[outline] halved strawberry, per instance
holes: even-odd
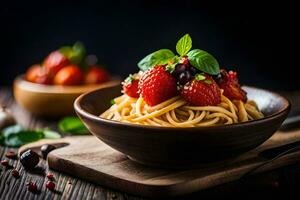
[[[227,72],[225,69],[222,69],[220,73],[221,77],[218,80],[218,84],[220,87],[220,88],[224,90],[223,94],[227,97],[232,100],[241,100],[245,102],[247,101],[247,93],[241,87],[238,81],[237,73],[232,71]]]
[[[221,93],[219,88],[217,84],[209,75],[205,74],[196,74],[194,79],[186,83],[183,87],[181,91],[182,96],[190,105],[195,106],[213,106],[219,104],[221,101]]]
[[[138,85],[139,81],[138,76],[137,74],[131,75],[130,73],[129,78],[128,76],[122,84],[123,86],[123,92],[129,96],[135,98],[139,98],[139,94]]]
[[[144,100],[148,105],[153,106],[158,104],[164,101],[177,95],[177,91],[176,80],[170,73],[166,71],[165,66],[159,65],[158,65],[151,68],[144,72],[139,82],[139,90],[141,95]]]

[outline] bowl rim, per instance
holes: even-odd
[[[82,115],[87,118],[105,123],[119,127],[138,128],[148,129],[155,130],[189,130],[187,131],[194,130],[208,130],[225,129],[229,129],[240,128],[246,126],[261,124],[270,121],[287,112],[288,113],[291,107],[291,104],[289,100],[283,96],[275,92],[265,89],[255,87],[246,85],[242,86],[244,87],[254,89],[262,90],[262,91],[270,93],[275,96],[276,96],[281,99],[285,102],[285,106],[280,110],[275,113],[272,114],[263,118],[255,120],[233,124],[227,124],[215,126],[201,127],[162,127],[149,125],[131,124],[129,123],[112,120],[106,119],[92,114],[86,111],[81,107],[80,103],[83,98],[90,93],[98,91],[100,89],[96,89],[85,93],[76,98],[74,102],[74,107],[77,114]]]
[[[97,84],[93,84],[73,85],[69,85],[65,86],[59,85],[48,85],[35,83],[25,80],[24,76],[26,75],[22,74],[17,76],[14,80],[14,87],[18,87],[28,91],[39,93],[58,94],[71,94],[76,93],[80,94],[84,93],[88,90],[92,90],[93,91],[99,89],[100,89],[105,86],[113,86],[121,83],[121,80],[117,77],[113,77],[112,80],[105,82]]]

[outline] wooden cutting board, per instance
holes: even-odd
[[[193,192],[235,180],[239,179],[248,171],[266,161],[267,159],[257,155],[264,150],[297,141],[300,141],[300,131],[288,132],[278,132],[271,138],[261,146],[249,152],[234,159],[208,165],[196,169],[178,170],[161,169],[146,167],[129,160],[126,156],[111,148],[93,136],[82,136],[68,137],[56,140],[43,140],[20,147],[19,153],[28,149],[32,149],[38,151],[41,145],[46,144],[55,144],[61,147],[49,153],[48,158],[48,163],[50,168],[67,173],[80,178],[99,184],[119,190],[143,196],[153,197],[164,196],[174,196]],[[259,169],[257,172],[273,169],[282,166],[298,162],[300,161],[300,151],[286,155],[278,159]]]

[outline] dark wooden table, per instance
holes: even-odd
[[[43,175],[26,171],[21,165],[18,160],[10,160],[10,164],[20,172],[20,178],[16,179],[11,174],[11,170],[0,165],[0,199],[76,199],[144,199],[141,197],[137,197],[123,192],[117,191],[98,185],[96,185],[74,177],[48,169],[46,163],[43,159],[40,164],[44,167],[47,173],[49,171],[55,175],[56,191],[50,191],[45,188],[47,178]],[[260,198],[262,194],[270,196],[289,195],[293,192],[297,192],[296,188],[300,183],[300,163],[295,165],[282,168],[260,174],[254,175],[244,180],[241,180],[219,186],[213,188],[177,198],[178,199],[199,199],[203,197],[238,197],[252,197],[258,194]],[[16,104],[12,96],[11,89],[0,87],[0,105],[4,105],[10,108],[21,125],[30,128],[48,127],[56,130],[57,121],[42,119],[32,116],[27,112]],[[294,108],[300,106],[300,92],[283,92],[291,101]],[[28,191],[26,185],[28,181],[36,182],[41,192],[37,194]],[[0,160],[5,159],[5,153],[10,150],[18,151],[17,149],[4,147],[0,146]]]

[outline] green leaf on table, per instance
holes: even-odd
[[[191,65],[200,70],[211,75],[217,75],[220,71],[219,64],[218,62],[212,55],[205,51],[199,49],[195,49],[187,53],[189,61],[191,64]]]
[[[21,131],[14,133],[9,134],[5,139],[5,142],[4,142],[6,146],[17,147],[21,146],[21,145],[36,141],[44,138],[43,132],[42,131],[30,130],[21,130]]]
[[[9,135],[17,133],[24,130],[24,128],[20,125],[19,124],[15,125],[9,126],[3,129],[2,132],[4,138],[8,137]]]
[[[42,131],[44,135],[44,138],[49,139],[57,139],[61,138],[61,135],[57,132],[49,129],[46,129],[42,130]]]
[[[169,60],[173,58],[175,55],[171,50],[167,49],[161,49],[159,50],[154,52],[148,55],[144,58],[138,63],[138,68],[139,66],[140,70],[145,71],[149,68],[159,64],[164,65],[162,64],[167,64]]]
[[[37,129],[29,130],[31,129],[26,129],[20,125],[14,125],[6,128],[1,131],[0,136],[0,144],[3,144],[7,146],[16,147],[32,142],[45,138],[52,139],[56,139],[61,137],[58,133],[49,129]]]
[[[177,43],[176,46],[176,50],[179,55],[182,56],[186,55],[192,47],[192,40],[189,34],[185,34]]]
[[[66,117],[59,121],[58,126],[59,130],[63,132],[65,132],[73,134],[88,134],[89,132],[82,122],[79,118],[74,116],[69,116],[71,117]]]

